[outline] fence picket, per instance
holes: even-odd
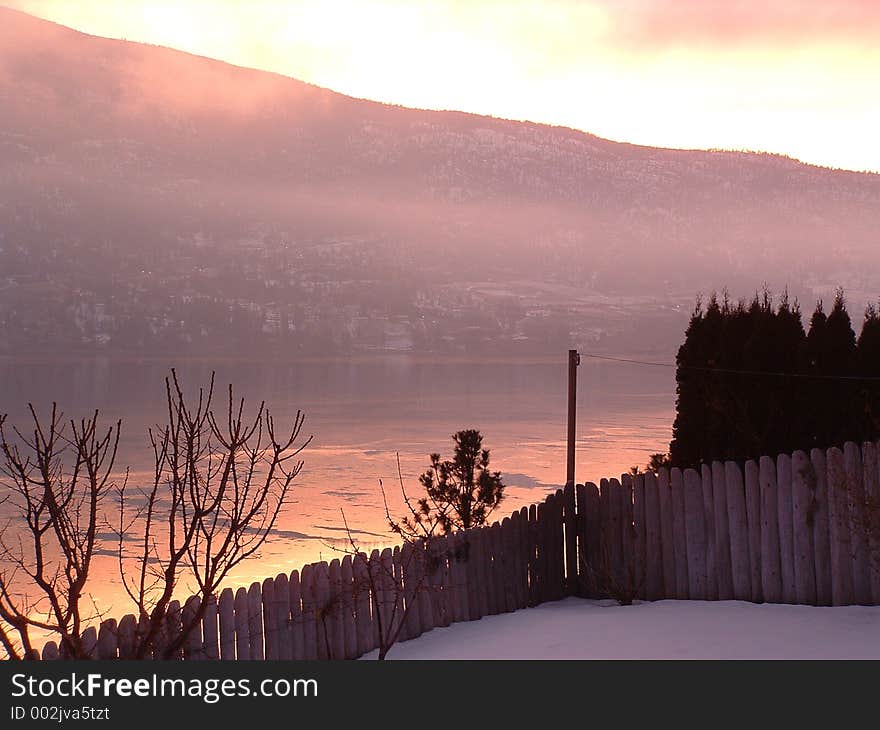
[[[293,659],[292,636],[290,622],[290,589],[288,575],[282,572],[274,578],[274,613],[276,624],[277,658],[284,661]]]
[[[295,570],[290,573],[288,585],[289,589],[289,626],[291,653],[291,659],[296,660],[314,658],[314,655],[307,654],[306,631],[306,623],[304,613],[304,607],[302,581],[300,572]]]
[[[825,451],[813,448],[810,455],[816,481],[815,498],[815,507],[813,515],[813,538],[817,593],[817,604],[821,606],[832,606],[831,550],[830,544],[829,509],[829,494]]]
[[[672,468],[670,472],[671,491],[673,512],[673,531],[676,575],[675,580],[675,597],[679,599],[687,599],[689,595],[689,580],[690,568],[688,564],[687,547],[686,522],[683,473],[679,468]]]
[[[397,636],[397,641],[404,641],[406,634],[406,628],[404,620],[404,614],[406,607],[403,567],[403,558],[402,547],[396,546],[391,552],[391,562],[393,567],[394,585],[394,618],[393,625],[394,635]]]
[[[725,484],[727,500],[729,523],[731,560],[734,595],[734,599],[748,601],[752,599],[751,572],[749,553],[748,526],[743,476],[738,463],[728,460],[725,464]]]
[[[200,620],[198,616],[201,609],[202,599],[198,596],[190,596],[183,605],[181,620],[183,630],[187,632],[183,642],[183,659],[202,661],[206,658],[204,648],[204,639],[202,635],[202,624],[204,616]]]
[[[730,530],[727,502],[726,471],[725,463],[718,461],[713,461],[711,466],[712,472],[713,494],[713,517],[715,533],[715,542],[716,552],[715,557],[716,565],[715,569],[719,600],[730,600],[733,596],[733,575],[731,555]]]
[[[381,650],[387,631],[386,618],[383,604],[384,596],[382,577],[381,555],[378,549],[374,549],[370,552],[368,563],[370,586],[372,625],[372,642],[374,647]]]
[[[662,530],[658,483],[655,473],[647,472],[644,477],[645,509],[645,528],[646,578],[645,595],[647,600],[660,600],[663,596],[663,565],[662,542]]]
[[[466,576],[467,602],[468,613],[466,620],[473,621],[480,618],[480,604],[478,592],[480,590],[476,556],[476,547],[473,536],[473,528],[461,532],[459,548],[463,555],[465,560],[463,568]]]
[[[577,550],[575,568],[577,575],[577,595],[585,598],[588,594],[588,576],[586,567],[588,563],[586,500],[586,486],[578,483],[575,487],[575,526]]]
[[[602,538],[606,542],[609,559],[607,569],[608,573],[616,583],[623,584],[625,580],[624,573],[622,495],[622,486],[617,478],[607,480],[608,529],[607,538]]]
[[[460,551],[461,532],[456,532],[448,536],[448,556],[451,596],[451,622],[459,622],[467,620],[468,613],[467,604],[467,588],[463,563],[461,562]]]
[[[634,537],[633,526],[633,497],[632,478],[630,474],[623,474],[618,483],[618,498],[620,502],[620,514],[621,574],[625,585],[633,587],[636,581],[634,573],[633,552]]]
[[[782,454],[777,457],[777,515],[779,523],[780,559],[783,592],[782,601],[786,603],[795,603],[797,598],[796,583],[794,571],[794,541],[791,457],[787,454]]]
[[[516,601],[516,609],[527,607],[527,578],[526,555],[523,540],[524,515],[527,522],[527,510],[522,509],[511,516],[511,531],[514,578],[513,588]]]
[[[247,594],[248,606],[248,627],[250,646],[250,658],[253,660],[261,660],[265,658],[263,642],[262,597],[261,586],[259,582],[253,582],[250,587]]]
[[[673,505],[672,501],[670,476],[668,468],[661,468],[658,472],[658,494],[661,517],[661,543],[662,553],[663,587],[662,598],[677,598],[676,580],[677,572],[675,562]]]
[[[264,634],[265,656],[266,660],[274,660],[278,659],[279,648],[278,645],[278,636],[275,601],[275,587],[273,578],[266,578],[263,582],[261,588],[263,630]]]
[[[853,579],[847,487],[847,479],[843,452],[838,447],[832,447],[827,451],[826,460],[829,497],[829,531],[832,574],[832,605],[849,605],[853,603]]]
[[[97,658],[97,650],[98,638],[97,629],[94,627],[88,627],[83,631],[81,636],[82,648],[86,656],[92,659]]]
[[[708,600],[718,600],[718,583],[716,573],[716,557],[714,514],[714,490],[711,464],[702,464],[700,468],[700,476],[703,506],[703,512],[706,537],[706,596]]]
[[[618,579],[617,571],[618,557],[621,550],[620,543],[619,518],[619,504],[612,494],[612,481],[608,479],[601,479],[599,486],[601,507],[600,512],[601,525],[600,530],[600,549],[595,566],[598,592],[597,596],[605,597],[606,586],[601,583],[607,583],[609,578]]]
[[[330,585],[329,566],[325,560],[314,564],[314,596],[317,658],[323,660],[330,658],[330,648],[329,643],[330,639],[328,621],[328,611],[330,599]]]
[[[182,629],[187,632],[184,638],[183,651],[183,658],[187,660],[202,660],[206,658],[203,652],[202,622],[197,619],[198,613],[200,609],[201,599],[195,595],[189,597],[185,603],[182,612]]]
[[[783,594],[780,559],[781,554],[780,550],[777,487],[776,483],[777,473],[776,463],[772,458],[764,456],[759,461],[759,485],[761,497],[761,578],[762,593],[765,601],[776,603],[780,602]]]
[[[497,521],[488,528],[490,541],[492,545],[493,558],[492,567],[492,578],[495,590],[496,608],[496,613],[504,613],[508,609],[506,608],[507,600],[506,595],[507,591],[504,579],[505,573],[503,554],[503,541],[500,524]]]
[[[378,571],[378,588],[379,610],[382,621],[383,641],[386,647],[390,646],[395,631],[396,618],[394,609],[396,598],[393,558],[393,552],[391,548],[384,548],[381,552],[377,561]]]
[[[763,602],[763,596],[761,562],[761,517],[760,513],[761,501],[758,464],[752,460],[745,462],[744,473],[745,478],[744,482],[749,553],[751,595],[750,600],[754,602]]]
[[[542,603],[549,600],[548,595],[549,582],[547,572],[549,560],[548,553],[549,546],[547,536],[548,529],[547,504],[545,500],[537,505],[535,526],[536,536],[536,550],[535,573],[537,588],[537,595],[535,603]]]
[[[439,592],[438,597],[438,603],[440,611],[438,626],[449,626],[452,621],[451,615],[452,609],[450,583],[451,578],[449,560],[449,538],[445,535],[435,538],[435,560],[438,568],[437,572]]]
[[[502,528],[502,542],[503,558],[505,569],[505,593],[507,610],[512,612],[520,609],[520,590],[521,586],[518,565],[519,561],[517,552],[518,544],[518,531],[519,513],[515,512],[501,521]]]
[[[797,604],[816,605],[815,553],[814,548],[812,522],[814,512],[815,480],[812,464],[804,451],[795,451],[792,455],[792,502],[793,508],[794,568]]]
[[[419,610],[419,622],[422,628],[422,632],[429,631],[437,626],[437,620],[434,614],[434,581],[431,572],[433,568],[428,551],[428,540],[423,540],[418,546],[416,558],[419,562],[419,568],[422,586],[416,599]],[[471,528],[471,540],[472,544],[477,540],[476,528]],[[479,566],[475,563],[474,570],[480,570]]]
[[[150,659],[151,658],[161,658],[157,655],[156,642],[161,638],[164,628],[160,621],[158,628],[158,639],[155,635],[151,640],[147,638],[151,629],[151,620],[145,615],[138,618],[135,630],[134,649],[134,658]],[[63,658],[68,658],[64,643],[58,647]]]
[[[578,578],[577,563],[577,537],[575,485],[568,483],[563,490],[563,512],[565,539],[565,589],[567,595],[577,595]]]
[[[646,518],[645,489],[645,478],[643,474],[633,475],[632,481],[633,485],[633,544],[632,571],[636,581],[637,591],[637,597],[644,599],[646,595],[647,571],[647,562],[646,547],[647,541]]]
[[[529,605],[529,557],[528,553],[529,539],[529,511],[527,507],[522,507],[519,512],[517,536],[518,545],[517,550],[519,565],[519,581],[520,607],[524,608]]]
[[[528,606],[537,605],[538,599],[537,579],[536,575],[537,571],[537,506],[533,504],[528,507],[526,512],[527,518],[523,525],[523,536],[527,574],[528,578],[527,594]]]
[[[868,547],[866,524],[865,503],[864,470],[861,451],[855,443],[847,442],[844,446],[844,452],[850,527],[854,601],[860,605],[869,605],[871,601],[871,594]]]
[[[445,550],[443,570],[443,589],[445,593],[446,619],[448,625],[458,621],[456,615],[461,609],[458,593],[458,572],[455,559],[455,532],[445,536]]]
[[[374,637],[368,556],[364,553],[356,553],[352,566],[354,579],[357,646],[357,652],[359,656],[367,653],[377,648]],[[418,609],[413,612],[418,617]]]
[[[868,540],[867,546],[869,577],[869,581],[871,592],[871,605],[880,605],[880,522],[877,514],[873,514],[880,508],[880,461],[875,443],[868,442],[863,444],[864,486],[865,497],[864,506],[864,525]]]
[[[126,614],[120,621],[117,629],[119,656],[120,659],[133,659],[135,654],[136,631],[137,627],[137,620],[133,614]]]
[[[319,659],[317,621],[318,623],[316,596],[316,568],[314,564],[304,565],[300,573],[299,582],[301,597],[301,621],[303,641],[303,659]],[[292,595],[291,602],[291,611],[294,604]]]
[[[359,657],[355,612],[355,593],[353,563],[351,555],[345,555],[341,563],[342,601],[342,615],[345,659],[353,659]]]
[[[247,660],[251,659],[250,652],[249,621],[248,608],[248,591],[243,587],[239,587],[235,593],[234,604],[234,612],[236,655],[237,660]]]
[[[392,605],[391,638],[397,637],[399,641],[401,634],[405,629],[403,620],[405,607],[404,594],[404,585],[403,566],[400,547],[396,546],[392,549],[391,564],[391,575],[394,599]]]
[[[182,646],[175,646],[180,638],[181,634],[181,607],[179,601],[175,600],[169,603],[164,623],[164,631],[161,635],[160,641],[157,647],[159,657],[165,659],[170,659],[179,660],[183,658],[183,650]]]
[[[586,524],[586,562],[588,566],[587,573],[587,596],[598,597],[595,575],[595,571],[599,566],[601,558],[601,544],[602,539],[601,526],[602,514],[601,499],[599,488],[593,483],[585,483],[584,488],[585,503],[584,501]]]
[[[395,552],[399,548],[386,548],[390,552],[386,557],[384,548],[379,554],[379,568],[377,588],[379,596],[382,600],[386,601],[385,614],[383,614],[383,632],[384,639],[388,645],[392,644],[398,622],[396,603],[400,592],[395,585],[399,574]]]
[[[338,558],[334,558],[329,564],[328,570],[329,588],[328,602],[326,608],[326,625],[328,649],[328,659],[345,659],[345,644],[342,601],[342,584],[341,565]]]
[[[221,591],[218,606],[219,610],[220,660],[236,660],[236,626],[234,604],[235,600],[233,592],[230,588],[226,588]]]
[[[551,600],[560,600],[564,595],[564,556],[565,552],[563,518],[563,495],[562,490],[558,490],[547,499],[549,503],[548,516],[550,523],[549,535],[551,540],[548,555],[550,562],[548,571],[551,579],[551,587],[550,594]]]
[[[218,638],[219,640],[218,627],[218,611],[217,600],[214,595],[209,595],[206,599],[206,604],[202,620],[202,640],[201,653],[203,658],[207,660],[218,660],[220,656]]]
[[[688,594],[691,599],[706,600],[708,596],[706,559],[707,553],[707,542],[703,501],[703,492],[700,474],[696,470],[688,468],[684,471],[683,476],[685,519],[686,547],[688,572]]]
[[[521,532],[520,536],[524,574],[523,578],[524,582],[526,607],[534,605],[534,536],[533,523],[536,513],[535,504],[521,509]]]
[[[516,592],[517,582],[514,549],[515,540],[514,535],[515,525],[511,517],[505,517],[501,523],[500,531],[503,574],[503,587],[504,611],[512,612],[518,609]],[[574,524],[574,519],[572,514],[572,524]],[[576,541],[574,551],[576,554]]]
[[[117,624],[115,619],[110,618],[103,621],[100,625],[97,641],[97,658],[102,660],[117,659],[118,642]]]
[[[554,600],[562,599],[566,594],[566,571],[565,560],[566,544],[565,540],[564,491],[560,489],[554,494],[554,511],[553,515],[554,539],[554,594]]]
[[[426,540],[423,551],[423,561],[425,573],[424,584],[426,588],[425,594],[427,606],[431,608],[426,615],[430,617],[428,621],[428,630],[442,626],[441,591],[440,567],[437,555],[436,538],[432,537]]]

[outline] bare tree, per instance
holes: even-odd
[[[231,570],[260,549],[271,533],[303,464],[299,456],[312,437],[299,441],[304,418],[299,410],[289,431],[279,438],[270,412],[262,401],[253,417],[244,418],[245,399],[236,400],[230,384],[224,416],[219,419],[212,408],[214,377],[207,391],[200,388],[196,404],[188,404],[175,371],[166,381],[167,423],[150,431],[155,470],[151,487],[137,490],[137,507],[129,509],[130,496],[124,487],[118,490],[119,518],[117,529],[119,568],[124,588],[136,606],[140,622],[133,654],[139,659],[159,650],[161,656],[173,656],[203,617],[209,601]],[[200,604],[176,635],[156,647],[168,608],[182,575],[192,580]],[[125,541],[137,533],[140,548],[135,556],[126,559]]]
[[[384,660],[391,649],[402,636],[410,614],[419,610],[418,603],[422,594],[433,589],[433,578],[449,556],[437,550],[434,540],[429,536],[406,539],[397,572],[391,562],[384,560],[381,553],[374,549],[369,557],[359,546],[347,521],[344,510],[340,510],[348,542],[347,549],[333,548],[351,556],[356,575],[362,575],[363,584],[355,583],[355,592],[369,590],[372,620],[378,640],[378,660]],[[363,569],[356,570],[359,563]]]
[[[196,403],[187,402],[175,371],[166,380],[167,422],[149,431],[154,458],[153,481],[146,487],[131,487],[126,474],[119,484],[112,479],[121,423],[99,430],[97,410],[90,419],[66,423],[55,406],[48,424],[43,426],[32,406],[33,434],[9,433],[0,417],[2,487],[13,513],[0,530],[0,643],[10,658],[24,658],[34,652],[32,631],[57,635],[62,655],[81,659],[90,655],[81,638],[83,627],[101,617],[87,591],[93,557],[105,549],[98,526],[107,525],[115,532],[118,565],[124,589],[136,606],[139,621],[133,649],[133,657],[172,656],[180,649],[230,571],[258,551],[270,535],[304,463],[299,457],[312,438],[300,438],[304,416],[298,411],[289,430],[277,436],[274,420],[263,402],[252,417],[245,417],[245,400],[235,398],[230,385],[226,407],[219,416],[213,411],[214,377],[207,390],[200,388]],[[171,637],[163,632],[172,597],[185,586],[199,596],[198,608]],[[111,519],[114,495],[117,501],[115,521]],[[126,547],[133,543],[139,547],[131,554]]]
[[[97,609],[87,601],[86,587],[92,562],[100,546],[99,525],[103,522],[104,504],[115,485],[111,479],[119,441],[120,423],[99,430],[97,411],[88,419],[66,421],[55,403],[47,423],[42,422],[32,405],[28,405],[33,429],[27,433],[6,427],[6,415],[0,417],[0,469],[5,502],[11,505],[12,517],[5,521],[0,532],[0,641],[8,657],[16,660],[33,654],[33,630],[57,635],[64,652],[71,657],[84,656],[81,634],[85,623],[98,619]]]

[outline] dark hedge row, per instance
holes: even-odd
[[[880,318],[875,307],[867,308],[859,337],[855,335],[842,291],[838,291],[827,315],[820,300],[805,330],[799,307],[784,295],[777,304],[767,292],[749,302],[733,302],[712,297],[705,306],[698,302],[677,357],[677,407],[670,452],[671,463],[682,467],[716,459],[743,459],[817,447],[825,448],[848,441],[873,440],[880,434]]]

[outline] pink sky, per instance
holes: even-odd
[[[838,167],[880,170],[880,147],[875,140],[880,124],[880,3],[871,0],[514,0],[248,0],[5,0],[6,4],[90,33],[170,46],[248,66],[272,70],[353,95],[411,106],[454,109],[577,127],[609,138],[658,146],[751,149],[786,153],[807,161]]]

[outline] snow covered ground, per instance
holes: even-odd
[[[389,653],[387,659],[797,659],[880,659],[880,607],[821,607],[757,604],[735,601],[713,602],[667,600],[624,607],[612,602],[570,598],[555,603],[435,629],[414,640],[397,644]],[[376,659],[376,651],[363,658]]]

